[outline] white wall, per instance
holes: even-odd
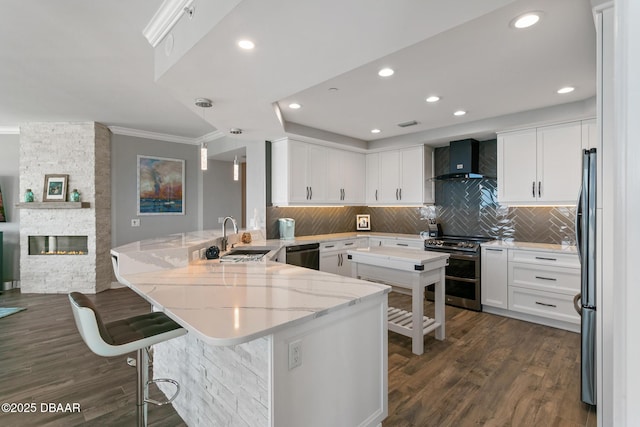
[[[166,142],[122,135],[112,134],[112,162],[111,166],[112,200],[112,246],[116,247],[127,243],[177,233],[193,231],[198,230],[198,221],[201,214],[201,196],[199,147],[195,145]],[[137,216],[137,155],[146,155],[185,160],[185,215],[147,215]],[[131,227],[131,221],[135,218],[140,218],[140,227]]]
[[[259,228],[265,228],[266,212],[266,186],[265,182],[266,172],[266,142],[261,140],[257,141],[249,141],[231,137],[224,137],[208,143],[208,148],[210,157],[220,153],[236,150],[245,146],[246,152],[246,206],[247,228],[253,228],[252,220],[256,209],[259,217]]]
[[[19,219],[18,210],[14,208],[15,203],[21,201],[19,191],[19,135],[7,134],[0,134],[0,188],[2,191],[5,213],[8,222],[0,223],[0,229],[3,233],[4,246],[3,257],[3,276],[5,277],[0,278],[0,283],[18,280],[20,275],[19,264],[20,259],[19,236]]]
[[[615,115],[617,119],[616,134],[616,163],[617,169],[613,184],[617,190],[614,196],[616,206],[614,225],[614,255],[616,262],[614,281],[616,285],[613,335],[614,339],[614,388],[613,392],[614,418],[612,426],[637,426],[640,421],[640,363],[640,335],[637,330],[640,323],[640,311],[637,304],[640,299],[640,282],[638,278],[638,263],[640,247],[640,170],[637,165],[640,154],[640,83],[640,27],[636,24],[640,16],[640,3],[636,0],[616,0],[615,5],[616,34],[615,83]]]
[[[233,162],[220,161],[216,160],[209,160],[208,165],[208,170],[203,172],[203,229],[218,229],[222,226],[218,221],[219,217],[233,216],[238,222],[240,228],[242,201],[242,181],[233,181]]]

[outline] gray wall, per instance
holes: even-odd
[[[112,160],[111,164],[112,204],[112,246],[118,246],[132,242],[176,233],[192,231],[199,229],[199,219],[201,215],[201,197],[199,147],[195,145],[172,143],[122,135],[112,134]],[[137,155],[155,156],[185,160],[185,215],[137,215]],[[131,227],[131,221],[135,218],[140,218],[140,227]]]
[[[214,229],[222,227],[218,221],[218,217],[233,216],[238,222],[238,226],[241,226],[240,222],[242,214],[242,196],[241,198],[242,185],[242,181],[233,181],[233,162],[209,160],[207,171],[203,172],[203,206],[204,210],[203,219],[203,229]]]
[[[19,188],[19,135],[14,135],[0,134],[0,187],[2,193],[7,221],[0,223],[0,231],[4,232],[3,273],[3,277],[0,278],[0,282],[7,282],[15,280],[19,280],[19,258],[20,254],[19,241],[19,217],[18,212],[14,205],[20,201]]]

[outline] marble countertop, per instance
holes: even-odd
[[[221,263],[216,260],[201,260],[185,267],[118,275],[118,279],[183,326],[203,340],[213,345],[227,346],[243,343],[361,302],[370,298],[380,297],[391,290],[388,286],[274,262]]]
[[[351,249],[346,252],[353,257],[354,262],[361,262],[366,260],[367,263],[374,264],[384,267],[388,266],[393,268],[404,269],[411,271],[415,271],[414,265],[423,265],[440,261],[444,261],[448,259],[450,255],[444,252],[435,252],[418,249],[394,247],[376,246],[375,247]]]
[[[542,243],[525,242],[515,241],[507,241],[495,240],[493,241],[481,244],[482,247],[497,247],[507,249],[531,250],[535,251],[558,252],[562,253],[577,254],[577,250],[575,245],[566,245]]]

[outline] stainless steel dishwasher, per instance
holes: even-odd
[[[319,270],[319,243],[314,243],[312,244],[308,244],[288,246],[286,248],[286,263],[289,264],[312,269]]]

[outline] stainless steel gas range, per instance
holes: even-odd
[[[445,236],[434,239],[424,240],[424,250],[450,253],[449,264],[446,268],[446,275],[445,298],[447,304],[472,310],[481,311],[481,281],[480,244],[494,239],[488,237],[478,236],[469,237],[465,236]],[[427,299],[434,300],[433,285],[429,285],[426,294]]]

